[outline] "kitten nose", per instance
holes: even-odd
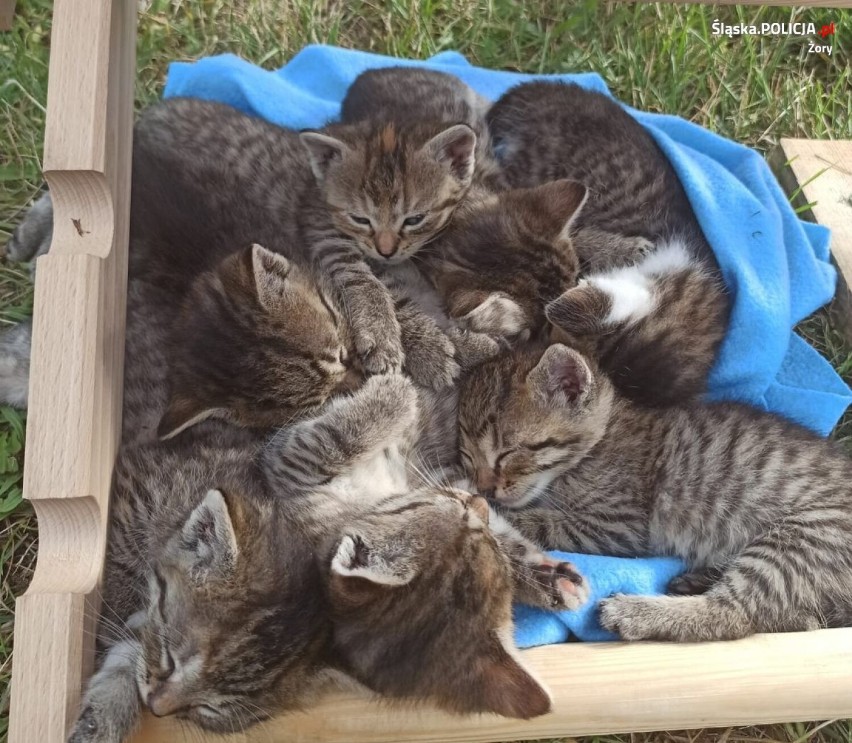
[[[390,231],[380,231],[376,234],[375,243],[378,253],[384,257],[389,258],[394,255],[397,251],[399,243],[399,236]]]
[[[155,717],[165,717],[175,713],[182,708],[182,702],[178,699],[170,694],[162,686],[148,694],[146,702],[149,709]]]
[[[497,482],[496,474],[490,469],[477,469],[475,476],[477,491],[482,495],[486,497],[493,497],[494,492]]]

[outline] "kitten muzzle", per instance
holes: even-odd
[[[375,236],[375,246],[377,253],[385,258],[391,258],[397,252],[400,243],[400,239],[398,235],[389,231],[379,231]]]

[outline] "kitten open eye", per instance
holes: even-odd
[[[351,221],[356,224],[364,226],[371,226],[371,220],[367,217],[362,216],[358,215],[350,214],[348,216]]]
[[[426,214],[416,214],[408,217],[403,221],[403,225],[409,227],[416,226],[422,223],[425,218]]]

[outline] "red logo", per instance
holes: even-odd
[[[834,22],[829,23],[831,24],[823,25],[821,28],[818,35],[824,39],[829,36],[833,36],[835,33],[835,26]]]

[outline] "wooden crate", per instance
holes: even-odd
[[[134,69],[135,4],[127,0],[55,0],[44,163],[55,206],[54,239],[50,254],[40,259],[37,277],[25,492],[37,512],[40,538],[38,562],[31,587],[17,602],[10,743],[62,743],[76,715],[81,686],[91,669],[98,590],[104,555],[110,479],[120,427]],[[762,635],[735,642],[688,645],[660,644],[567,644],[524,652],[554,693],[554,713],[525,723],[491,716],[453,717],[427,708],[402,710],[351,695],[330,697],[310,712],[286,716],[231,738],[240,741],[306,741],[350,743],[361,741],[502,741],[551,736],[808,720],[852,716],[852,628],[807,633]],[[147,717],[136,740],[150,743],[184,738],[174,720]],[[837,228],[834,247],[839,265],[852,279],[852,239],[848,217]],[[832,177],[840,201],[850,205],[849,155]],[[831,143],[808,143],[807,157],[840,161]],[[794,174],[804,183],[808,172],[794,161]],[[814,208],[819,219],[831,223],[835,210],[827,207],[825,217]]]

